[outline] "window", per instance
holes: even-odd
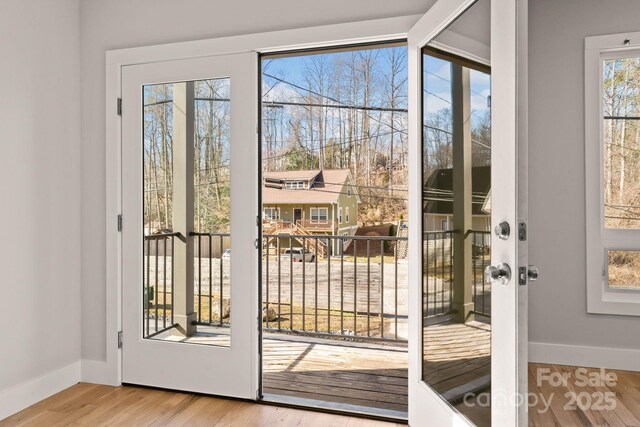
[[[345,210],[345,222],[348,223],[349,223],[349,207],[346,207]]]
[[[441,230],[444,231],[448,230],[448,219],[442,219],[441,222]]]
[[[280,217],[279,212],[279,208],[271,207],[265,207],[264,210],[264,218],[270,220],[278,220]]]
[[[586,171],[598,171],[586,175],[587,257],[588,312],[593,313],[640,315],[640,45],[631,45],[617,36],[599,36],[586,38],[585,49],[585,163]],[[638,40],[640,33],[625,36],[629,40]]]
[[[325,223],[328,219],[328,208],[324,207],[326,208],[311,208],[310,211],[311,220],[314,221],[325,221]]]
[[[342,207],[339,207],[338,210],[338,220],[341,225],[342,222]]]
[[[305,189],[306,187],[306,185],[304,181],[288,181],[285,183],[285,187],[288,189]]]
[[[351,197],[352,193],[351,195],[351,187],[349,186],[347,186],[347,196],[350,197]]]

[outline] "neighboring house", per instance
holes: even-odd
[[[354,235],[358,227],[357,222],[358,206],[360,201],[356,185],[348,169],[338,170],[307,170],[264,173],[262,197],[263,207],[263,233],[268,234],[291,234],[349,236]],[[333,239],[333,253],[340,253],[340,241],[337,239]]]
[[[425,184],[423,209],[424,217],[424,231],[430,231],[448,230],[453,229],[453,169],[437,169],[430,175]],[[491,166],[472,167],[472,229],[478,231],[489,231],[491,222],[490,213]]]

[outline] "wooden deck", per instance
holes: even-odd
[[[456,323],[444,323],[427,326],[424,338],[424,348],[426,355],[423,367],[425,375],[425,382],[451,402],[457,402],[467,393],[484,389],[490,385],[491,365],[491,334],[490,325],[475,320],[464,324]]]
[[[271,334],[265,334],[263,360],[263,381],[265,393],[281,395],[400,412],[407,412],[407,347],[361,343],[357,343]],[[460,399],[465,393],[486,388],[490,382],[490,330],[488,325],[480,322],[469,322],[465,324],[448,323],[431,325],[426,328],[425,344],[426,354],[425,370],[427,383],[452,402]]]
[[[407,347],[345,342],[314,338],[306,339],[265,333],[263,359],[263,377],[264,393],[378,409],[395,411],[402,413],[407,412]]]

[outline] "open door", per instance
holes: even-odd
[[[258,398],[258,316],[256,226],[257,199],[256,84],[257,54],[247,53],[131,65],[122,68],[122,254],[123,382],[171,389],[252,399]]]
[[[526,119],[526,0],[439,0],[409,32],[409,156],[412,160],[409,179],[410,262],[409,277],[409,423],[413,426],[479,425],[513,426],[527,424],[527,282],[536,273],[527,266]]]

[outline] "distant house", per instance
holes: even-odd
[[[430,231],[448,230],[453,229],[453,169],[436,169],[428,178],[425,184],[423,209],[424,217],[424,231]],[[491,172],[490,166],[472,167],[472,230],[483,231],[490,231],[490,206]]]
[[[262,197],[263,207],[263,233],[268,234],[292,234],[348,236],[354,235],[357,229],[357,217],[360,200],[355,183],[348,169],[337,170],[307,170],[264,173]],[[333,253],[340,253],[340,240],[333,239]]]

